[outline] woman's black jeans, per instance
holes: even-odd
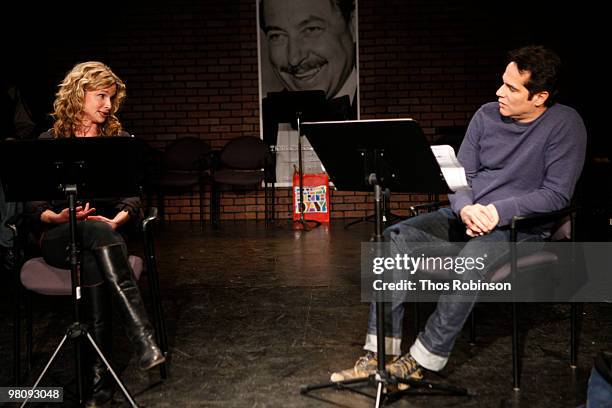
[[[79,248],[81,256],[81,286],[96,286],[104,281],[103,275],[99,269],[95,253],[96,248],[120,243],[126,256],[127,256],[127,248],[124,240],[121,234],[112,229],[107,223],[100,221],[86,220],[77,222],[77,244]],[[41,242],[41,249],[44,260],[50,265],[57,268],[70,269],[69,255],[70,233],[70,225],[67,223],[56,226],[45,233]]]

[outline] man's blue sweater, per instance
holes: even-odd
[[[545,212],[561,209],[569,203],[584,163],[586,144],[586,130],[582,119],[573,108],[556,103],[531,123],[519,123],[500,114],[497,101],[484,105],[477,111],[471,121],[458,154],[459,161],[464,167],[471,190],[448,195],[453,210],[457,215],[464,206],[479,203],[483,205],[494,204],[500,217],[499,227],[508,225],[513,216]]]

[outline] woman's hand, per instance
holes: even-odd
[[[54,212],[50,210],[45,210],[41,215],[41,221],[48,223],[56,224],[60,224],[69,222],[69,208],[64,208],[59,214]],[[90,208],[89,203],[86,203],[84,207],[82,206],[77,206],[75,210],[76,210],[76,219],[81,220],[88,219],[91,215],[95,213],[95,208]]]
[[[116,222],[113,220],[103,216],[99,215],[93,215],[86,218],[89,220],[99,221],[104,222],[111,226],[112,230],[116,230],[118,226]]]
[[[99,215],[88,216],[87,220],[94,220],[104,222],[111,226],[112,229],[115,230],[120,226],[129,220],[129,213],[126,211],[120,211],[115,217],[114,219],[110,219],[106,217]]]

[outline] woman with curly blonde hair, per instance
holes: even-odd
[[[81,260],[82,307],[83,319],[89,328],[89,332],[106,356],[110,357],[112,341],[111,323],[112,319],[111,302],[116,306],[127,334],[136,351],[139,367],[145,371],[164,362],[165,356],[156,344],[152,327],[148,319],[138,287],[133,278],[133,271],[128,261],[126,244],[121,232],[138,221],[142,209],[139,197],[95,199],[77,208],[77,234],[79,241]],[[53,106],[55,122],[53,128],[41,134],[40,138],[94,137],[101,136],[130,136],[122,128],[116,114],[126,94],[124,82],[101,62],[92,61],[78,64],[69,72],[61,83]],[[49,265],[66,269],[70,268],[66,251],[70,238],[69,214],[66,201],[30,201],[26,206],[26,213],[31,220],[34,232],[38,232],[42,256]],[[85,406],[90,408],[104,405],[113,395],[113,381],[104,363],[96,356],[90,356],[88,367],[88,394]]]
[[[116,115],[126,95],[126,87],[122,80],[106,65],[97,61],[90,61],[75,65],[60,84],[53,107],[54,111],[51,116],[56,120],[53,126],[54,137],[89,136],[111,136],[123,134],[123,129]]]

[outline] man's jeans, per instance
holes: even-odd
[[[480,271],[473,269],[455,277],[466,281],[484,279],[488,272],[508,261],[510,249],[508,245],[490,245],[499,242],[509,242],[510,234],[508,229],[496,229],[488,234],[471,239],[465,233],[466,228],[458,217],[447,207],[434,212],[407,219],[386,229],[384,233],[385,241],[390,243],[391,256],[407,254],[417,256],[456,256],[478,258],[487,253],[486,268]],[[440,296],[435,310],[429,318],[424,330],[418,334],[418,338],[411,351],[416,360],[424,367],[433,370],[439,370],[444,367],[452,350],[455,340],[477,300],[478,293],[474,291],[466,297],[466,292],[458,293],[450,292]],[[404,311],[404,302],[408,300],[402,296],[385,306],[386,354],[401,355],[400,351]],[[365,349],[376,352],[376,312],[375,303],[371,303]],[[542,235],[520,233],[517,239],[521,242],[528,241],[542,241]]]
[[[588,382],[587,399],[587,403],[578,408],[612,408],[612,384],[608,383],[597,370],[596,368],[593,368]]]

